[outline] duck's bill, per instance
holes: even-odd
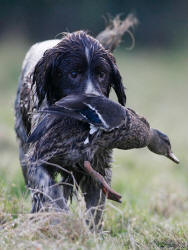
[[[167,157],[176,163],[179,164],[179,160],[171,151]]]

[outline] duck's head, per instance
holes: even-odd
[[[152,129],[151,133],[151,137],[150,142],[148,146],[149,150],[157,154],[163,155],[165,156],[173,161],[178,164],[179,162],[178,158],[174,155],[171,149],[171,144],[169,139],[168,136],[164,134],[158,130],[154,129]]]

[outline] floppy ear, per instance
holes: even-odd
[[[122,82],[122,78],[116,64],[114,57],[110,54],[110,63],[112,70],[112,86],[115,91],[116,95],[117,95],[118,101],[121,105],[125,106],[126,102],[126,97],[125,90],[124,86]]]
[[[124,86],[122,82],[122,78],[118,69],[115,63],[113,63],[112,69],[113,67],[112,80],[112,87],[113,87],[118,98],[119,103],[124,106],[125,106],[126,102],[126,97],[125,90]]]
[[[59,55],[55,49],[50,49],[45,52],[43,56],[40,60],[35,67],[33,74],[33,79],[32,86],[36,86],[36,91],[38,98],[38,106],[40,106],[46,95],[47,98],[47,102],[50,104],[52,103],[53,99],[53,92],[54,94],[53,88],[53,84],[52,80],[55,69],[57,66]]]

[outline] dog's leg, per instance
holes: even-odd
[[[68,209],[63,193],[62,187],[55,183],[55,182],[48,172],[43,166],[39,165],[37,166],[31,166],[28,172],[28,187],[31,189],[32,193],[32,211],[33,213],[43,209],[47,209],[51,207],[56,209],[58,210],[62,210],[67,211]]]
[[[86,191],[84,198],[85,196],[86,207],[88,211],[88,214],[89,218],[87,221],[90,226],[91,230],[98,231],[99,231],[102,229],[103,225],[103,213],[105,206],[106,197],[105,195],[99,187],[94,183],[92,183],[94,181],[91,181],[91,183],[89,187],[88,188],[87,193]]]
[[[99,231],[102,229],[103,225],[103,214],[105,206],[106,196],[99,185],[90,177],[84,177],[87,179],[82,182],[81,189],[84,194],[85,201],[86,203],[86,209],[87,207],[89,217],[88,222],[92,230]],[[111,168],[107,168],[109,169],[105,169],[105,175],[104,177],[109,186],[111,182]]]

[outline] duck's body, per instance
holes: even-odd
[[[134,148],[138,148],[146,146],[153,152],[164,155],[168,157],[172,155],[170,143],[168,137],[159,131],[151,129],[148,123],[144,118],[139,116],[131,109],[127,109],[116,103],[104,97],[98,96],[68,96],[60,100],[50,107],[46,108],[40,112],[47,114],[42,122],[38,125],[29,138],[28,142],[36,142],[31,148],[29,162],[34,163],[39,161],[57,163],[65,169],[71,171],[75,174],[78,185],[85,176],[81,174],[85,171],[84,166],[85,161],[89,162],[94,169],[104,177],[107,173],[111,175],[110,161],[113,148],[129,149]],[[64,175],[63,171],[58,170],[57,171]],[[110,115],[109,110],[111,110],[112,116]],[[175,158],[172,159],[177,162]]]
[[[58,107],[58,113],[55,105],[51,108],[45,109],[45,112],[50,112],[44,119],[46,123],[41,122],[29,139],[31,143],[34,140],[34,144],[31,144],[29,152],[29,161],[31,164],[29,175],[32,175],[33,168],[41,162],[45,165],[44,162],[57,163],[64,169],[72,171],[78,184],[82,183],[81,186],[82,190],[88,192],[88,187],[93,196],[99,193],[100,189],[93,179],[85,173],[84,164],[85,160],[91,163],[92,168],[105,178],[106,182],[110,185],[111,177],[111,167],[112,149],[115,148],[127,149],[144,147],[148,145],[150,137],[150,127],[146,120],[140,117],[133,111],[125,108],[114,103],[116,109],[116,113],[122,113],[122,119],[119,125],[114,126],[115,122],[108,122],[113,126],[109,126],[107,132],[102,125],[98,126],[93,134],[91,134],[91,125],[94,126],[93,118],[89,121],[87,120],[81,121],[79,116],[77,120],[74,113],[75,111],[80,112],[80,105],[78,109],[75,108],[73,113],[69,112],[69,114],[65,112],[64,107]],[[61,172],[64,182],[73,180],[68,178],[65,172],[50,166],[48,167],[53,168],[53,172]],[[89,99],[89,104],[92,111],[95,106],[93,100]],[[106,107],[114,102],[105,99]],[[46,130],[46,126],[42,127],[50,122],[51,125]],[[100,113],[100,116],[103,122],[105,117]],[[101,97],[94,97],[94,98],[100,102]],[[103,111],[105,114],[105,105],[103,104]],[[88,137],[88,143],[85,142]],[[35,139],[38,135],[38,140]],[[114,117],[111,118],[113,121]]]
[[[90,96],[84,95],[82,96],[68,96],[60,100],[53,105],[40,111],[42,113],[46,113],[46,115],[30,136],[28,140],[29,143],[36,142],[35,148],[37,152],[34,151],[35,160],[46,157],[44,160],[49,160],[48,158],[47,149],[50,153],[50,155],[61,155],[66,165],[74,165],[85,160],[93,161],[96,152],[109,149],[118,148],[126,149],[140,147],[148,145],[150,129],[149,125],[145,119],[140,117],[134,112],[102,96]]]

